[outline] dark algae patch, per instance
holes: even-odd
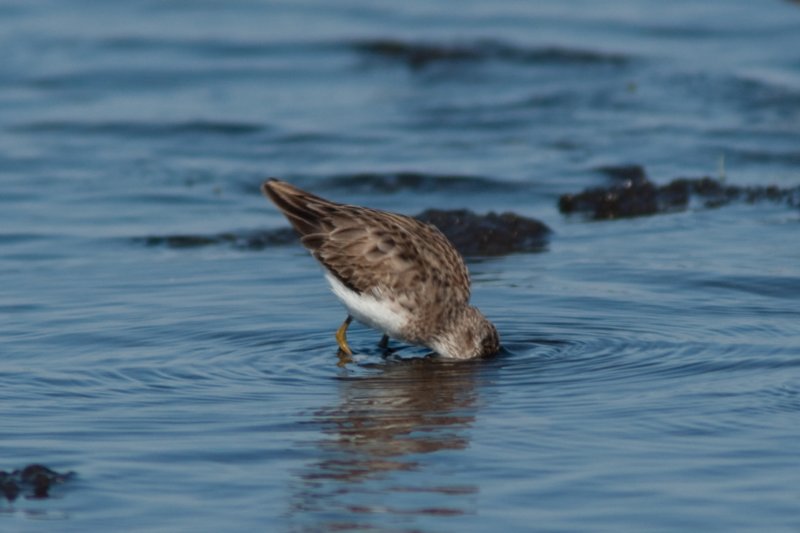
[[[493,256],[521,252],[534,252],[543,250],[546,246],[551,229],[537,220],[510,213],[480,215],[468,210],[443,210],[429,209],[414,217],[422,221],[437,226],[463,255],[474,256]],[[190,248],[226,244],[239,249],[258,250],[271,246],[290,244],[297,240],[296,234],[289,228],[220,233],[215,235],[177,235],[140,237],[133,240],[149,246],[166,246],[172,248]]]
[[[49,497],[51,488],[56,485],[62,484],[75,476],[74,472],[60,473],[40,464],[30,464],[21,469],[14,470],[10,472],[0,470],[0,492],[7,501],[12,502],[21,496],[30,499],[43,499]]]
[[[464,256],[496,256],[519,252],[537,252],[545,249],[551,231],[549,227],[540,221],[508,212],[500,214],[491,212],[486,215],[480,215],[468,210],[445,210],[429,209],[415,217],[420,220],[432,224],[441,230]]]
[[[796,206],[800,205],[800,187],[786,188],[775,186],[747,186],[729,185],[720,180],[709,177],[691,178],[677,178],[664,185],[657,185],[648,179],[642,167],[635,165],[614,167],[602,167],[597,169],[617,182],[607,187],[590,188],[576,194],[565,194],[560,197],[558,205],[560,212],[564,214],[580,213],[596,220],[636,217],[684,210],[688,208],[692,199],[696,198],[707,208],[721,207],[735,201],[753,202],[770,201]]]
[[[170,248],[190,248],[226,244],[238,249],[253,250],[259,250],[271,246],[277,246],[289,244],[297,240],[296,234],[289,227],[269,230],[249,230],[237,232],[226,232],[209,235],[199,235],[181,234],[161,236],[150,236],[135,238],[135,242],[140,242],[148,246],[166,246]]]

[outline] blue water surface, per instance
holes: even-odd
[[[38,463],[76,474],[43,499],[0,500],[2,531],[727,531],[798,531],[800,527],[800,216],[797,203],[739,201],[714,209],[694,200],[686,211],[600,222],[558,213],[558,196],[609,183],[598,167],[640,163],[654,182],[710,175],[737,186],[800,185],[800,5],[783,0],[462,2],[196,1],[5,0],[0,12],[0,470]],[[506,351],[495,359],[455,364],[425,357],[426,350],[396,344],[396,357],[383,358],[378,333],[354,324],[350,331],[355,363],[338,367],[333,333],[345,317],[312,258],[297,244],[251,245],[246,235],[287,226],[281,215],[260,196],[258,186],[267,176],[279,176],[336,200],[413,214],[428,208],[513,212],[542,220],[555,231],[543,252],[469,259],[475,303],[497,324]],[[402,171],[422,176],[417,185],[380,186]],[[376,176],[378,186],[356,186],[365,173]],[[464,175],[499,186],[465,186]]]

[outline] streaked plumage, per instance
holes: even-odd
[[[469,274],[462,258],[445,236],[435,227],[407,216],[356,206],[335,203],[301,190],[283,181],[271,179],[262,185],[262,190],[284,214],[301,236],[301,242],[323,266],[334,292],[355,319],[392,337],[414,344],[426,346],[447,357],[463,359],[494,354],[499,348],[499,340],[494,326],[475,308],[469,305],[470,289]],[[348,320],[340,331],[343,339]]]

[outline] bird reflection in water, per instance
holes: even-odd
[[[370,518],[384,517],[447,516],[468,514],[474,511],[478,489],[476,484],[464,483],[451,463],[433,460],[430,453],[463,450],[469,445],[469,429],[474,421],[478,407],[475,379],[482,362],[447,363],[436,359],[412,359],[384,363],[370,368],[360,367],[369,374],[358,376],[343,375],[340,379],[340,405],[314,412],[314,422],[320,425],[325,438],[317,442],[319,458],[300,472],[292,512],[295,517],[327,522],[326,528],[344,529],[370,527]]]

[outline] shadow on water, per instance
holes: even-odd
[[[429,455],[466,449],[470,444],[469,430],[475,421],[480,404],[477,391],[478,371],[486,362],[452,364],[433,359],[408,359],[359,369],[364,375],[344,375],[339,380],[339,404],[313,413],[313,422],[321,427],[324,437],[315,443],[317,459],[298,472],[291,510],[292,517],[321,526],[321,521],[328,521],[323,529],[358,529],[370,526],[370,520],[378,515],[397,517],[402,523],[402,517],[467,515],[473,512],[478,485],[463,481],[446,470],[447,461],[440,456],[433,463]]]

